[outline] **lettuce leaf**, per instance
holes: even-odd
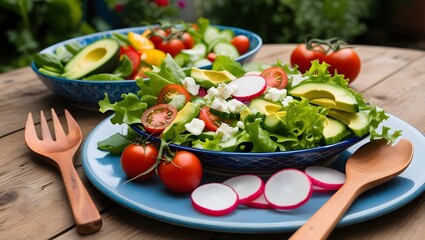
[[[105,94],[105,99],[98,102],[100,107],[99,111],[104,113],[110,110],[114,111],[114,115],[111,119],[112,124],[121,124],[125,123],[127,124],[140,123],[140,120],[143,113],[147,108],[147,103],[141,101],[139,97],[136,94],[130,93],[128,94],[123,94],[122,96],[123,100],[115,103],[111,103],[107,94]]]

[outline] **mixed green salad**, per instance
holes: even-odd
[[[113,110],[114,114],[110,121],[114,124],[135,124],[143,130],[168,142],[207,150],[241,152],[269,152],[305,149],[336,143],[355,136],[360,137],[370,134],[371,139],[382,138],[392,142],[402,134],[400,130],[393,131],[381,123],[389,117],[382,109],[368,104],[362,95],[351,89],[343,75],[329,75],[328,64],[313,61],[310,70],[303,74],[280,61],[272,65],[253,62],[242,65],[226,56],[218,56],[213,65],[212,70],[205,70],[194,68],[181,68],[169,54],[159,66],[146,73],[149,79],[138,79],[137,84],[140,89],[137,94],[122,94],[122,101],[110,103],[107,93],[99,103],[101,113]],[[130,129],[126,135],[118,133],[105,140],[98,143],[99,148],[114,153],[118,153],[135,138],[140,137]]]

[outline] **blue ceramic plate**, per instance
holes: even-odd
[[[213,217],[202,214],[192,208],[189,194],[178,195],[168,192],[157,177],[145,183],[131,182],[124,184],[127,179],[121,169],[119,157],[109,155],[97,149],[97,142],[104,139],[117,132],[123,131],[124,127],[110,124],[109,118],[99,124],[88,137],[82,148],[82,162],[86,175],[96,188],[120,205],[142,215],[172,224],[198,229],[225,232],[244,233],[267,233],[293,231],[300,227],[318,209],[328,200],[332,193],[314,193],[308,203],[301,207],[289,212],[285,212],[268,209],[257,209],[241,207],[229,215],[221,217]],[[412,126],[392,115],[386,124],[394,129],[400,129],[404,132],[402,137],[411,140],[414,146],[414,156],[410,165],[401,175],[390,181],[367,192],[359,197],[343,217],[338,226],[345,226],[368,220],[386,214],[403,206],[414,199],[424,191],[425,175],[423,171],[425,167],[425,137]],[[363,140],[342,153],[330,167],[343,171],[346,159],[359,147],[368,141]],[[225,180],[227,176],[206,173],[203,182],[217,182]]]

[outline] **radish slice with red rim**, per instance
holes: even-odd
[[[312,186],[313,192],[318,193],[326,193],[330,191],[331,191],[331,190],[316,186],[317,185],[314,185]]]
[[[233,92],[232,96],[238,100],[243,101],[249,100],[258,97],[265,92],[267,87],[267,83],[265,78],[259,75],[247,75],[241,77],[234,80],[227,85],[234,87],[235,87],[235,91]]]
[[[297,169],[288,168],[280,171],[272,175],[266,183],[265,186],[264,195],[267,201],[275,208],[285,210],[289,210],[297,208],[303,205],[311,198],[312,192],[312,184],[310,180],[307,175],[303,172]]]
[[[230,213],[237,208],[239,200],[236,192],[230,187],[224,184],[220,183],[209,183],[198,187],[192,192],[191,197],[191,201],[194,208],[200,212],[208,215],[217,216],[222,216]]]
[[[312,184],[321,188],[329,190],[338,190],[345,182],[345,174],[332,168],[320,166],[310,166],[305,169],[305,172],[309,177],[312,182]]]
[[[239,198],[239,202],[240,204],[244,204],[253,200],[254,200],[260,196],[263,192],[264,188],[264,184],[263,180],[259,177],[255,175],[242,175],[230,178],[223,182],[223,184],[227,185],[233,188],[237,193]]]
[[[267,201],[265,198],[264,194],[261,194],[261,196],[254,200],[250,202],[248,202],[244,205],[254,208],[266,209],[273,208]]]

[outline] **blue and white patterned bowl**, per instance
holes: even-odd
[[[104,93],[108,93],[111,102],[120,101],[122,93],[136,93],[139,89],[136,84],[136,80],[108,81],[100,81],[74,80],[46,75],[40,72],[34,62],[32,62],[31,66],[33,70],[40,78],[48,88],[60,96],[74,103],[79,107],[92,109],[93,108],[98,108],[98,101],[104,99]],[[67,40],[51,46],[41,51],[43,53],[53,53],[59,46],[75,42],[77,42],[84,46],[103,38],[111,36],[113,32],[126,34],[131,31],[133,32],[140,33],[144,32],[149,27],[146,26],[142,27],[137,27],[114,30],[96,33]],[[249,51],[236,59],[238,62],[242,63],[251,61],[252,59],[262,46],[262,39],[255,33],[242,29],[224,26],[218,26],[221,30],[230,29],[234,31],[235,35],[246,35],[250,40],[250,44]],[[200,68],[211,68],[211,65],[207,65]]]
[[[273,173],[284,168],[296,168],[300,169],[313,165],[322,165],[330,162],[336,158],[341,153],[348,148],[369,136],[369,134],[362,137],[353,137],[334,144],[307,149],[301,150],[296,150],[280,152],[226,152],[206,150],[173,144],[169,145],[171,149],[178,150],[186,150],[195,154],[201,161],[204,168],[217,173],[230,174],[236,173],[241,174],[255,173],[256,174],[268,174]],[[161,141],[158,137],[153,136],[141,129],[139,124],[134,124],[130,127],[144,138],[157,143]]]

